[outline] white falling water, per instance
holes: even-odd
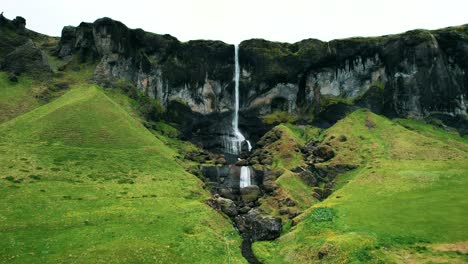
[[[240,178],[240,188],[243,188],[251,185],[251,175],[250,168],[247,166],[243,166],[241,167]]]
[[[240,69],[238,55],[238,45],[235,45],[235,75],[234,79],[235,83],[235,99],[234,114],[232,122],[233,133],[233,137],[229,137],[226,147],[227,151],[232,154],[240,154],[242,145],[245,140],[248,146],[249,152],[252,148],[249,141],[245,139],[242,133],[240,132],[238,124],[239,118],[239,89]]]

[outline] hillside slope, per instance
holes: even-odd
[[[467,237],[468,203],[465,197],[468,186],[468,144],[460,137],[456,146],[449,145],[449,140],[440,141],[440,130],[433,134],[428,127],[411,131],[387,119],[364,110],[357,110],[326,131],[324,143],[333,147],[338,154],[325,165],[342,164],[357,166],[358,168],[339,177],[335,192],[323,202],[317,203],[298,218],[299,223],[277,241],[254,243],[255,254],[266,263],[308,263],[312,262],[333,263],[424,263],[428,262],[445,263],[463,263],[468,260],[466,253]],[[339,140],[340,135],[346,135],[347,141]],[[446,134],[446,139],[454,136]]]
[[[95,85],[73,89],[54,101],[0,125],[0,234],[0,262],[17,263],[125,263],[244,263],[240,251],[240,238],[228,220],[203,203],[209,194],[202,188],[202,182],[184,171],[175,158],[175,151],[166,146]]]

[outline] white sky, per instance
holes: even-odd
[[[26,18],[28,28],[48,35],[59,36],[63,26],[70,25],[77,26],[81,21],[92,22],[98,18],[106,16],[121,21],[131,28],[142,28],[147,31],[163,34],[170,34],[183,41],[198,39],[216,39],[231,43],[237,43],[243,40],[253,38],[263,38],[276,41],[293,42],[307,38],[315,38],[326,40],[356,36],[371,36],[398,33],[417,28],[434,29],[468,23],[468,0],[394,0],[390,1],[372,0],[230,0],[80,0],[0,0],[0,9],[6,17],[11,19],[18,15]]]

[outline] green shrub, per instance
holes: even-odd
[[[310,217],[313,221],[318,222],[332,221],[335,215],[335,213],[333,209],[328,207],[318,207],[320,208],[316,208],[312,213]]]

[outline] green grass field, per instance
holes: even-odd
[[[60,98],[0,125],[0,240],[0,263],[110,263],[213,263],[244,263],[240,251],[240,238],[230,222],[203,202],[210,194],[203,189],[203,183],[194,176],[186,173],[175,157],[177,152],[165,144],[151,133],[122,106],[110,98],[119,98],[119,94],[108,97],[98,86],[85,86],[72,89]]]
[[[325,142],[329,142],[338,153],[329,163],[358,165],[359,168],[339,177],[335,193],[323,202],[315,204],[300,217],[301,221],[286,234],[272,242],[259,242],[254,244],[255,254],[266,263],[465,263],[468,259],[466,252],[468,241],[468,201],[465,194],[468,189],[468,164],[467,145],[463,143],[463,139],[456,138],[457,144],[452,144],[454,135],[428,132],[432,128],[418,123],[418,128],[409,130],[387,119],[363,110],[358,110],[326,131]],[[342,142],[336,139],[340,135],[346,135],[348,141]]]

